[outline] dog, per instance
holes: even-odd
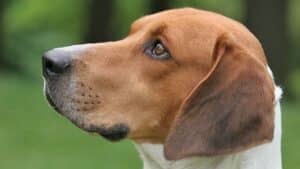
[[[281,114],[280,105],[281,89],[275,84],[271,70],[268,65],[262,46],[256,38],[245,26],[227,17],[212,12],[190,8],[182,8],[169,10],[145,16],[137,20],[132,24],[128,36],[121,40],[112,42],[76,45],[51,50],[45,53],[42,58],[45,83],[45,94],[48,101],[56,111],[66,117],[77,126],[85,131],[98,134],[111,141],[117,141],[127,138],[133,140],[144,163],[144,169],[267,169],[281,169]]]

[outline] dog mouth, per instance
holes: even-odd
[[[69,74],[64,74],[64,76],[49,79],[45,78],[44,87],[44,93],[47,100],[50,106],[57,112],[61,115],[65,117],[76,126],[81,129],[89,133],[95,133],[110,141],[118,141],[126,138],[129,132],[129,128],[128,125],[122,123],[118,123],[110,126],[97,124],[93,124],[87,120],[89,115],[93,115],[96,109],[100,106],[101,100],[100,94],[96,92],[94,87],[81,81],[76,80],[74,77]]]
[[[110,127],[103,126],[89,125],[88,124],[83,122],[84,120],[85,119],[80,119],[76,118],[76,119],[68,117],[61,109],[60,107],[55,104],[55,102],[52,98],[50,93],[48,89],[46,87],[45,94],[46,98],[51,107],[57,112],[62,115],[68,118],[74,125],[83,130],[89,133],[94,133],[101,136],[106,139],[113,142],[122,140],[122,139],[126,138],[129,132],[129,128],[128,125],[124,124],[117,124]]]

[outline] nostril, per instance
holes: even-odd
[[[43,71],[44,75],[50,76],[54,76],[55,75],[60,74],[67,70],[70,64],[68,57],[61,56],[55,55],[51,55],[47,54],[43,56]]]
[[[47,59],[46,58],[44,65],[45,63],[45,69],[46,67],[47,71],[53,71],[51,70],[55,69],[53,64],[52,61],[51,61]]]

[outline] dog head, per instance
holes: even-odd
[[[45,79],[45,91],[49,102],[55,109],[82,129],[91,132],[95,132],[111,140],[119,140],[125,137],[141,142],[163,143],[165,147],[165,154],[168,159],[174,160],[196,155],[205,156],[237,152],[268,141],[272,140],[274,123],[273,98],[274,84],[267,71],[267,65],[263,50],[258,40],[242,25],[237,22],[223,16],[210,12],[186,8],[167,11],[143,17],[133,23],[128,36],[119,41],[102,43],[79,45],[55,49],[48,52],[43,56],[43,72]]]

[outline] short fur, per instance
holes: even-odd
[[[260,42],[255,37],[245,26],[233,20],[218,14],[211,12],[189,8],[169,10],[143,17],[133,23],[128,36],[118,41],[57,48],[46,53],[44,57],[45,92],[50,103],[59,112],[79,127],[89,132],[95,132],[112,140],[119,140],[127,137],[135,142],[143,158],[145,169],[277,169],[281,169],[281,158],[280,147],[281,131],[280,108],[279,100],[281,91],[275,84]],[[160,60],[152,58],[145,51],[151,42],[158,40],[164,45],[171,56],[169,59]],[[47,65],[52,65],[62,60],[64,67],[57,67],[58,72],[50,74],[51,70]]]

